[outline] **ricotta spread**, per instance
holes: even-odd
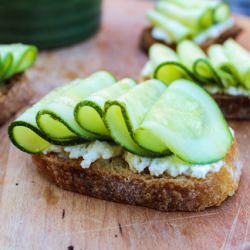
[[[207,40],[219,37],[221,34],[227,30],[229,30],[234,25],[234,21],[232,19],[228,19],[228,20],[222,23],[216,24],[210,27],[204,31],[200,33],[195,37],[194,36],[193,41],[197,43],[197,44],[201,44],[207,41]]]
[[[209,172],[218,172],[225,163],[224,161],[219,161],[215,163],[204,165],[195,165],[189,164],[181,160],[174,155],[168,156],[161,158],[148,158],[139,156],[126,152],[125,155],[125,159],[129,165],[131,171],[142,172],[147,166],[151,175],[155,176],[159,176],[166,172],[171,176],[175,177],[179,175],[184,175],[193,177],[198,178],[205,178]]]
[[[250,91],[239,86],[235,87],[236,86],[231,86],[226,88],[222,88],[218,86],[214,85],[205,85],[204,88],[211,94],[226,94],[234,96],[245,96],[250,97]]]
[[[167,33],[162,30],[161,28],[155,27],[154,27],[151,32],[152,37],[155,39],[165,41],[167,43],[171,43],[173,42],[167,34]]]
[[[78,145],[61,147],[62,146],[52,146],[42,153],[46,154],[50,152],[59,153],[61,157],[62,152],[67,153],[68,153],[68,157],[71,159],[77,159],[81,158],[83,159],[81,162],[81,167],[85,168],[89,168],[91,164],[92,163],[101,158],[104,159],[109,159],[122,154],[122,149],[120,146],[116,145],[107,142],[93,141],[95,142],[90,142]]]
[[[165,173],[169,174],[171,176],[175,177],[179,175],[184,175],[196,178],[206,178],[207,174],[213,172],[218,172],[226,163],[222,160],[211,164],[203,165],[195,165],[187,163],[183,161],[174,155],[172,155],[160,158],[152,158],[142,157],[128,152],[124,150],[119,146],[108,142],[95,141],[73,146],[52,146],[43,152],[45,154],[52,152],[59,154],[59,156],[65,158],[78,159],[82,159],[81,163],[81,167],[85,168],[89,168],[92,163],[99,159],[110,159],[114,157],[118,156],[124,159],[128,164],[130,169],[135,172],[142,173],[147,167],[151,175],[155,176],[159,176]],[[232,129],[230,129],[233,135],[234,137],[234,133]]]

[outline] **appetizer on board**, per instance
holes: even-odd
[[[230,38],[235,38],[240,34],[242,30],[236,23],[232,17],[230,8],[228,4],[224,2],[215,0],[193,0],[189,1],[183,0],[161,0],[156,2],[156,5],[154,9],[147,11],[146,16],[151,25],[143,30],[140,40],[140,46],[143,51],[148,52],[148,50],[154,43],[161,43],[175,49],[178,43],[183,40],[188,39],[192,40],[204,50],[213,44],[217,43],[221,43]]]
[[[9,136],[13,144],[21,150],[31,154],[34,163],[43,174],[61,188],[98,198],[117,202],[143,206],[163,211],[200,211],[208,207],[220,205],[228,196],[232,196],[238,188],[241,170],[241,166],[238,161],[237,146],[234,133],[229,127],[216,103],[205,90],[192,81],[184,79],[176,80],[168,86],[161,81],[153,79],[137,84],[133,79],[125,78],[117,81],[113,75],[105,71],[99,71],[84,79],[79,79],[53,90],[33,106],[28,109],[9,126]]]

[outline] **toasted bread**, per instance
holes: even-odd
[[[19,74],[6,81],[3,86],[0,86],[0,104],[1,108],[0,117],[0,125],[1,125],[6,122],[9,118],[28,103],[33,95],[33,91],[32,88],[30,88],[28,80],[25,74],[23,73],[24,74]]]
[[[217,95],[212,95],[213,97],[220,107],[224,115],[227,119],[234,120],[250,120],[250,98],[246,96],[233,96],[225,94],[215,94]]]
[[[80,163],[82,159],[71,159],[60,156],[55,153],[33,155],[32,158],[39,171],[58,186],[67,190],[98,198],[123,203],[142,206],[163,211],[199,211],[212,206],[218,206],[229,196],[234,194],[238,187],[241,169],[237,153],[236,143],[234,143],[225,159],[226,165],[221,168],[218,172],[212,173],[208,173],[205,179],[199,179],[181,175],[174,177],[165,174],[159,177],[151,176],[146,170],[142,173],[135,173],[129,169],[127,162],[120,157],[115,157],[109,160],[100,159],[91,164],[90,168],[85,169],[81,168]]]
[[[161,43],[175,50],[177,45],[178,44],[174,43],[169,44],[162,40],[160,40],[153,38],[151,34],[152,32],[153,27],[148,27],[143,30],[143,31],[140,38],[140,46],[141,50],[147,53],[148,53],[149,48],[154,44],[157,43]],[[207,48],[213,44],[220,44],[224,43],[227,39],[231,38],[235,38],[242,32],[242,28],[235,24],[233,27],[225,31],[218,37],[214,39],[210,39],[208,40],[204,43],[199,46],[205,51],[207,50]]]

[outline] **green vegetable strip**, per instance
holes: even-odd
[[[0,45],[0,69],[1,67],[0,74],[0,80],[2,81],[10,78],[14,75],[18,73],[20,73],[32,66],[36,59],[37,55],[37,51],[36,47],[27,45],[19,44],[14,44],[10,45]],[[11,55],[12,59],[9,59]]]
[[[74,109],[77,104],[81,101],[95,92],[110,86],[115,83],[115,79],[110,73],[103,71],[95,73],[85,79],[79,79],[70,84],[67,90],[62,93],[61,95],[56,98],[50,100],[38,113],[36,119],[38,127],[50,138],[54,140],[62,140],[75,139],[79,137],[87,140],[91,140],[96,138],[96,136],[81,128],[77,123],[74,118]]]
[[[211,9],[213,13],[213,23],[218,23],[226,21],[230,16],[231,14],[230,6],[227,3],[219,1],[214,1],[190,0],[187,1],[183,0],[167,0],[163,1],[163,0],[161,2],[170,2],[180,6],[181,7],[187,9],[200,9],[202,8]]]
[[[208,8],[201,8],[187,9],[179,6],[173,3],[165,1],[164,2],[160,1],[156,6],[156,9],[165,16],[169,17],[167,18],[172,18],[177,21],[189,27],[196,33],[202,28],[206,28],[212,25],[213,21],[212,9]]]
[[[63,142],[51,140],[47,135],[41,132],[36,123],[36,115],[38,111],[46,105],[50,100],[55,98],[68,88],[68,85],[61,87],[56,89],[52,91],[37,103],[27,110],[20,116],[10,125],[8,130],[10,139],[17,147],[23,151],[30,153],[37,153],[41,152],[50,146],[50,143],[57,145],[73,145],[80,142],[80,139],[75,140],[70,140]]]
[[[207,59],[207,57],[205,53],[196,45],[191,41],[187,41],[187,40],[179,43],[177,47],[177,52],[179,56],[181,61],[189,70],[193,70],[193,66],[197,59]]]
[[[198,8],[200,7],[202,2],[205,2],[201,0],[187,0],[189,1],[183,0],[159,0],[162,2],[170,2],[180,6],[184,8],[195,9],[193,8]]]
[[[225,42],[223,46],[225,51],[225,53],[228,58],[234,67],[236,69],[240,79],[242,85],[249,90],[250,90],[250,53],[242,47],[232,39],[230,39]]]
[[[0,51],[0,82],[4,80],[4,77],[11,66],[13,59],[13,58],[12,54],[8,52],[6,53],[4,53]]]
[[[231,12],[230,7],[227,3],[223,2],[210,1],[206,1],[205,5],[206,5],[211,8],[212,8],[213,12],[213,22],[216,23],[220,23],[224,22],[230,18]]]
[[[105,123],[109,130],[112,137],[116,142],[129,151],[139,155],[146,156],[151,156],[156,155],[151,152],[143,149],[136,143],[134,139],[133,132],[139,127],[143,120],[146,114],[153,105],[161,95],[167,87],[161,82],[156,80],[150,80],[140,84],[133,88],[124,95],[114,101],[108,101],[105,106],[105,112],[104,119]]]
[[[191,38],[193,34],[193,30],[186,26],[176,21],[161,14],[155,10],[149,10],[146,15],[148,19],[152,24],[152,25],[160,28],[167,34],[170,39],[174,41],[178,41],[182,40],[186,38]]]
[[[188,79],[193,78],[192,73],[185,67],[184,67],[175,51],[163,45],[159,44],[154,44],[156,45],[151,46],[149,51],[149,55],[150,61],[154,69],[154,78],[155,78],[162,81],[168,85],[172,83],[175,80],[180,78],[184,78]]]
[[[35,119],[36,113],[39,109],[39,105],[36,105],[25,111],[25,113],[20,116],[17,120],[10,125],[9,130],[9,136],[13,144],[19,148],[21,150],[30,153],[37,153],[41,152],[50,146],[50,144],[47,137],[40,131],[36,124]]]
[[[241,85],[250,90],[250,53],[233,40],[226,41],[223,46],[219,45],[213,45],[208,50],[208,57],[194,42],[185,40],[178,44],[176,53],[171,49],[161,44],[152,45],[149,51],[149,64],[153,71],[152,77],[162,81],[167,85],[171,84],[174,80],[182,78],[196,80],[204,84],[216,84],[222,87],[236,86]]]
[[[194,72],[194,74],[198,80],[206,83],[209,82],[213,82],[220,83],[220,80],[217,74],[210,63],[206,55],[194,42],[190,41],[182,41],[182,42],[178,44],[177,49],[178,54],[182,63],[190,70]]]
[[[123,95],[136,85],[136,83],[133,79],[125,78],[113,85],[95,93],[86,98],[85,100],[77,104],[74,112],[75,118],[79,125],[84,129],[100,137],[99,139],[107,138],[111,138],[109,133],[103,121],[104,110],[106,101],[114,100],[119,97]]]
[[[167,61],[180,62],[180,60],[178,56],[175,52],[175,51],[168,47],[164,45],[160,44],[155,44],[151,46],[149,50],[149,58],[151,62],[154,69],[160,64],[165,62]]]
[[[226,122],[220,110],[215,102],[203,89],[193,82],[181,79],[173,82],[149,111],[138,129],[134,133],[137,140],[143,147],[156,152],[163,152],[168,149],[180,158],[186,162],[204,164],[218,161],[223,158],[228,151],[232,143],[233,138]]]
[[[95,95],[90,95],[89,100],[99,104],[103,113],[103,106],[105,102],[104,121],[113,139],[123,147],[129,151],[141,156],[152,157],[170,154],[169,149],[186,162],[204,164],[215,162],[223,158],[228,151],[233,139],[228,127],[218,107],[211,97],[201,88],[194,83],[186,80],[178,80],[173,83],[167,88],[162,82],[155,80],[150,80],[135,86],[135,83],[130,79],[124,79],[115,85],[113,85]],[[39,110],[42,110],[50,104],[52,100],[56,100],[60,97],[65,95],[69,98],[66,103],[61,103],[62,105],[71,101],[74,102],[75,93],[71,91],[79,85],[79,80],[65,86],[55,89],[36,104],[25,112],[14,122],[9,126],[9,135],[11,140],[17,147],[26,152],[33,153],[39,153],[47,149],[51,144],[60,145],[70,145],[79,144],[83,142],[82,138],[77,137],[60,140],[52,140],[48,133],[42,133],[36,123],[36,115]],[[112,76],[106,72],[99,72],[82,81],[90,81],[91,78],[97,80],[107,80],[109,75],[114,81]],[[91,92],[89,88],[96,88],[85,83],[86,92]],[[49,126],[53,126],[52,122],[45,119],[45,123]],[[122,95],[116,99],[114,95]],[[113,98],[114,96],[115,100],[109,100]],[[70,91],[71,95],[67,96]]]
[[[224,48],[220,45],[211,45],[213,46],[209,47],[208,52],[209,58],[218,75],[219,75],[224,87],[235,86],[235,85],[239,84],[239,79],[237,71],[233,64],[231,63],[225,53]]]

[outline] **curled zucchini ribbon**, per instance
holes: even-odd
[[[109,101],[114,100],[118,98],[126,93],[137,84],[133,79],[125,78],[110,86],[102,90],[98,91],[94,93],[77,104],[74,110],[75,119],[80,126],[87,131],[95,135],[100,139],[111,139],[110,134],[105,125],[103,120],[105,107],[105,103],[109,100]]]
[[[134,132],[140,125],[146,115],[157,100],[162,94],[166,90],[166,86],[162,82],[155,80],[150,80],[138,85],[125,94],[115,100],[111,100],[106,102],[105,106],[105,110],[104,121],[111,135],[114,140],[128,151],[142,156],[148,156],[165,155],[169,153],[169,150],[165,150],[164,152],[155,152],[152,150],[147,150],[140,146],[140,142],[135,140]]]
[[[31,108],[27,110],[10,125],[9,130],[9,136],[13,143],[21,150],[31,153],[39,153],[50,146],[50,144],[57,145],[73,145],[81,143],[87,140],[92,140],[96,138],[95,135],[88,132],[81,128],[74,119],[74,109],[77,103],[98,90],[109,86],[115,83],[115,78],[109,72],[101,71],[93,74],[85,79],[78,79],[67,85],[57,88],[52,91]]]
[[[232,136],[227,124],[220,110],[214,100],[201,88],[192,81],[181,79],[173,82],[161,96],[146,115],[140,125],[133,134],[142,147],[155,152],[163,152],[167,149],[186,162],[203,164],[215,162],[222,158],[228,151],[232,143]]]
[[[10,78],[16,74],[23,72],[34,64],[35,61],[37,56],[37,51],[36,47],[28,45],[20,44],[13,44],[9,45],[0,45],[0,82],[2,82]]]
[[[161,79],[162,81],[168,85],[174,81],[175,80],[180,78],[191,79],[195,79],[194,75],[193,74],[185,65],[181,63],[181,60],[177,53],[171,49],[163,45],[159,44],[152,46],[149,51],[150,63],[153,74],[152,76],[157,79]]]
[[[189,1],[177,0],[159,0],[156,5],[155,10],[150,10],[145,14],[153,27],[160,28],[162,32],[164,32],[170,42],[178,42],[185,39],[191,39],[193,38],[202,32],[207,32],[205,31],[210,29],[213,25],[226,22],[229,18],[231,13],[230,8],[228,4],[222,2],[202,0],[193,0]]]
[[[149,53],[149,62],[146,64],[151,66],[151,74],[154,78],[162,81],[168,85],[174,80],[182,78],[195,80],[203,85],[215,84],[223,88],[240,85],[245,89],[250,90],[250,53],[243,48],[233,40],[229,39],[222,45],[212,45],[208,50],[208,56],[192,41],[183,41],[178,44],[177,49],[177,53],[171,49],[161,44],[156,44],[151,47]]]

